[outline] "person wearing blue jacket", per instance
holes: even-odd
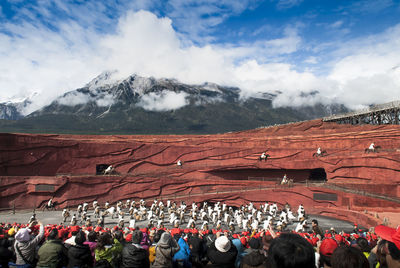
[[[190,261],[190,253],[191,253],[190,249],[188,245],[182,237],[180,237],[178,241],[178,244],[180,248],[180,250],[176,253],[175,254],[173,258],[173,267],[176,268],[190,268],[193,266],[192,265]]]
[[[241,263],[241,261],[244,255],[246,255],[246,253],[242,244],[240,240],[238,239],[232,239],[232,243],[236,248],[238,252],[235,263],[235,268],[239,268]]]

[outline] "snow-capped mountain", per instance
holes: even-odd
[[[181,83],[174,79],[164,79],[147,78],[136,75],[132,75],[125,79],[121,80],[117,80],[113,78],[113,72],[104,72],[80,89],[68,92],[54,100],[51,104],[30,115],[31,116],[36,116],[48,113],[60,114],[64,111],[76,114],[87,114],[91,116],[100,116],[109,111],[112,107],[117,106],[121,109],[129,109],[133,107],[140,107],[148,111],[166,111],[179,109],[187,105],[203,105],[213,103],[239,101],[239,88],[225,87],[210,83],[205,83],[201,85],[189,85]]]
[[[123,79],[118,79],[115,72],[104,72],[81,88],[68,92],[57,98],[48,105],[32,113],[17,122],[6,123],[6,129],[22,131],[26,128],[30,131],[79,133],[167,134],[192,133],[216,133],[249,129],[274,124],[278,124],[322,117],[334,113],[346,112],[348,110],[342,105],[324,105],[320,104],[298,108],[287,107],[273,108],[272,101],[278,95],[262,93],[246,99],[241,98],[239,88],[222,86],[212,83],[204,83],[200,85],[190,85],[182,83],[174,79],[157,79],[152,77],[148,78],[137,75],[132,75]]]
[[[24,117],[24,112],[25,108],[29,106],[32,103],[30,98],[26,98],[26,99],[19,101],[11,102],[11,101],[0,103],[0,119],[12,120],[16,120],[20,119]]]

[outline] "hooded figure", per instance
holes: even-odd
[[[25,228],[21,229],[16,233],[15,238],[14,250],[16,255],[16,265],[30,264],[34,264],[36,253],[36,249],[39,243],[44,237],[44,226],[40,223],[39,233],[36,237],[32,238],[30,234],[30,228]]]
[[[160,239],[157,245],[155,250],[156,254],[156,257],[152,267],[155,268],[168,268],[172,267],[172,260],[175,253],[179,251],[180,247],[179,246],[169,233],[166,232],[162,234]]]

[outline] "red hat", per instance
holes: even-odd
[[[400,227],[397,227],[397,229],[392,228],[382,225],[378,225],[380,226],[375,227],[375,233],[383,239],[391,242],[395,244],[398,249],[400,250]]]
[[[78,226],[71,226],[70,231],[71,232],[78,232],[80,229],[80,227]]]
[[[339,243],[343,242],[343,237],[341,235],[337,234],[334,236],[334,237],[337,242]]]
[[[240,241],[242,244],[242,245],[246,245],[247,241],[246,237],[242,237],[241,236]]]
[[[96,232],[100,232],[102,229],[102,227],[98,226],[97,226],[94,231]]]
[[[318,241],[319,241],[319,238],[315,237],[314,237],[310,240],[312,240],[312,245],[315,246],[316,246]]]
[[[192,231],[192,234],[197,234],[200,232],[196,229],[192,229],[191,233]]]
[[[328,238],[323,240],[320,246],[320,253],[326,256],[331,256],[333,252],[338,246],[337,242],[335,240],[331,239]]]
[[[174,236],[181,233],[181,229],[177,228],[173,228],[170,232],[171,236]]]
[[[127,242],[131,242],[132,240],[132,234],[128,234],[125,238],[125,239]]]

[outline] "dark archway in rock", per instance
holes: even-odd
[[[315,168],[317,169],[313,169],[310,171],[310,175],[309,180],[314,181],[325,181],[327,180],[327,176],[325,170],[326,169],[320,168]]]

